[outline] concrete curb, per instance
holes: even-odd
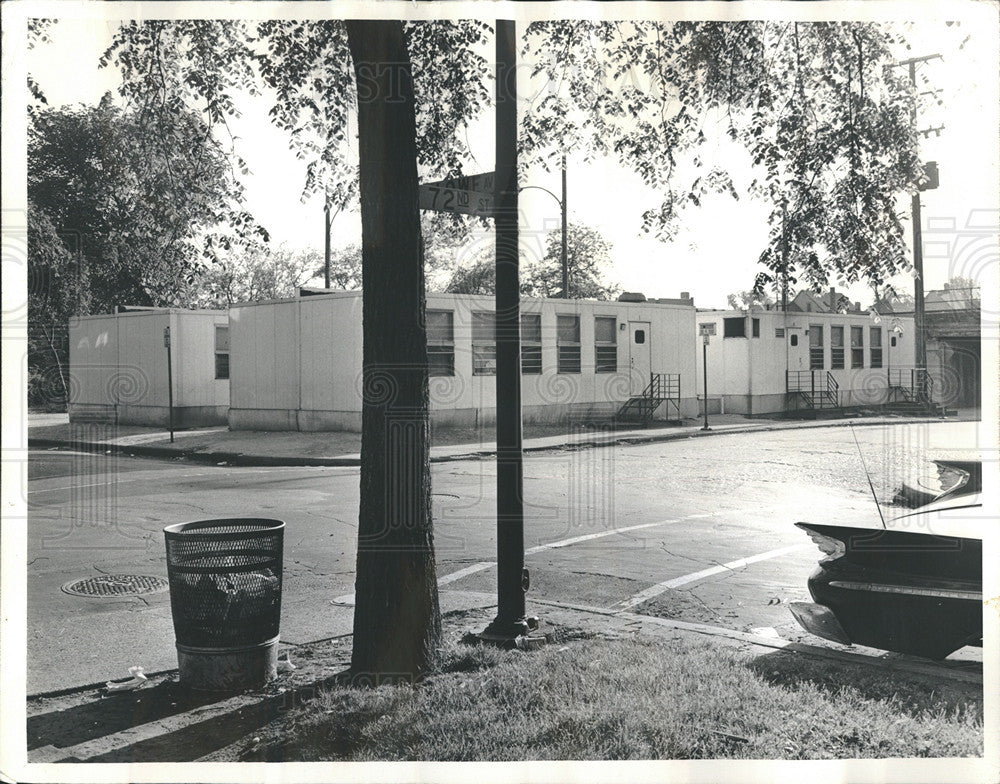
[[[173,458],[182,458],[201,463],[227,463],[231,465],[268,467],[279,466],[360,466],[360,458],[350,457],[332,457],[278,456],[232,452],[205,452],[194,449],[158,446],[124,445],[96,442],[70,441],[28,437],[28,448],[42,448],[69,449],[135,456]]]
[[[706,430],[688,428],[665,432],[659,431],[644,435],[640,431],[630,430],[618,435],[555,442],[554,438],[539,439],[554,443],[533,444],[531,438],[523,444],[523,451],[528,453],[566,449],[598,448],[625,444],[630,445],[654,443],[683,439],[723,435],[834,427],[891,425],[946,421],[938,417],[864,417],[857,419],[819,420],[740,425],[724,425]],[[329,457],[287,456],[221,451],[202,451],[198,449],[168,446],[124,445],[102,442],[69,441],[61,439],[33,438],[29,436],[28,448],[64,449],[71,448],[79,450],[148,457],[181,458],[201,463],[226,463],[233,466],[251,467],[356,467],[360,465],[360,456],[351,455]],[[462,447],[437,447],[440,453],[435,455],[432,447],[430,462],[437,463],[495,457],[496,447],[477,448],[471,443],[466,451],[444,451]]]

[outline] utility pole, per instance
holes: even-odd
[[[562,284],[563,298],[569,298],[569,283],[568,266],[567,245],[568,241],[567,234],[567,190],[566,167],[566,155],[564,151],[562,158],[562,169],[561,180],[562,188],[561,211],[561,253],[562,275]]]
[[[919,379],[918,394],[922,402],[927,402],[927,385],[926,373],[927,365],[924,296],[924,283],[922,249],[921,212],[920,193],[923,188],[918,188],[911,198],[914,281],[914,319],[916,366]],[[907,65],[911,84],[916,88],[916,64],[941,58],[940,54],[934,54],[912,58],[898,62],[899,66]],[[917,108],[915,102],[912,113],[912,119],[915,129],[917,124]]]
[[[324,205],[324,226],[325,250],[324,254],[325,264],[325,288],[330,289],[331,242],[330,231],[330,210],[329,203],[327,200]]]

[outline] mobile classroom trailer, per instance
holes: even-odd
[[[915,360],[913,318],[883,317],[867,312],[805,312],[757,309],[751,310],[698,310],[697,368],[699,393],[703,387],[703,354],[707,359],[708,413],[732,413],[750,416],[814,408],[873,406],[894,402],[893,395],[903,387],[911,389]],[[708,345],[704,345],[704,334],[708,332]]]
[[[677,382],[675,401],[662,403],[653,415],[658,419],[694,417],[696,410],[695,310],[692,299],[632,302],[523,298],[521,305],[521,368],[523,419],[527,422],[551,422],[612,417],[629,398],[647,390],[653,374],[670,374]],[[332,292],[318,295],[235,305],[230,308],[231,377],[229,423],[232,430],[360,430],[362,402],[362,292]],[[431,419],[437,424],[476,427],[493,425],[496,413],[494,299],[489,296],[428,293],[426,306]]]
[[[115,314],[75,317],[69,321],[70,375],[68,409],[71,421],[96,421],[118,424],[168,426],[170,419],[171,389],[168,385],[168,374],[172,383],[173,421],[177,428],[226,424],[230,399],[228,330],[228,313],[220,310],[148,309],[129,310]],[[165,333],[169,327],[169,348]]]

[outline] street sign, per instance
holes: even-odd
[[[447,179],[436,182],[421,184],[419,188],[418,201],[420,209],[458,213],[474,216],[492,217],[494,212],[495,194],[495,172],[479,174]]]
[[[709,345],[710,341],[710,336],[706,332],[703,336],[703,343],[705,346]]]
[[[709,323],[701,323],[699,326],[699,334],[703,336],[716,335],[716,325],[713,321]]]
[[[170,347],[170,327],[166,327],[164,330],[164,346],[168,348]]]

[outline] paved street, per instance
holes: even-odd
[[[960,447],[974,447],[976,422],[904,425],[746,433],[613,448],[554,450],[525,456],[526,560],[532,578],[529,609],[534,598],[658,615],[741,630],[768,629],[792,633],[796,628],[784,603],[807,597],[805,582],[820,553],[793,523],[803,519],[879,523],[854,435],[880,498],[886,499],[901,479],[918,472],[931,457],[968,456]],[[132,664],[154,671],[176,667],[167,593],[124,599],[77,598],[59,590],[68,581],[101,574],[166,575],[162,529],[168,523],[218,517],[275,517],[286,521],[282,641],[299,644],[350,632],[358,499],[357,468],[248,468],[44,450],[30,454],[27,543],[28,631],[28,694],[124,677]],[[443,609],[491,605],[495,594],[495,470],[491,460],[464,460],[433,465],[435,532]]]

